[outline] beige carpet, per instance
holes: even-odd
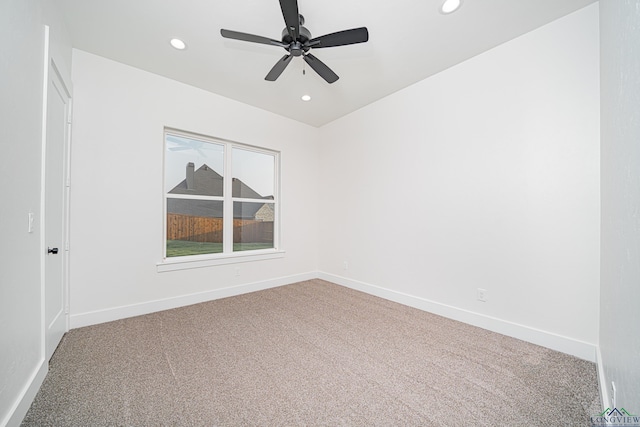
[[[589,426],[589,417],[600,411],[595,364],[564,354],[407,307],[320,280],[306,282],[70,331],[52,358],[48,375],[22,425],[27,426],[308,426]]]

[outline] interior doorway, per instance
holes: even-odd
[[[67,280],[68,274],[68,210],[69,182],[68,177],[69,165],[71,93],[56,65],[56,60],[52,57],[48,59],[46,94],[45,136],[43,181],[44,195],[43,221],[44,245],[44,325],[45,357],[48,362],[63,336],[69,329],[68,290]]]

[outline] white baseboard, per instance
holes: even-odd
[[[584,342],[549,332],[485,315],[418,297],[331,274],[321,272],[317,275],[321,279],[415,308],[505,335],[578,357],[596,363],[596,345]]]
[[[48,370],[48,365],[43,359],[34,370],[21,392],[6,416],[3,420],[0,420],[0,426],[15,427],[20,426],[44,380]]]
[[[612,408],[612,403],[609,399],[608,388],[601,352],[599,346],[597,346],[596,351],[596,359],[598,378],[599,387],[600,391],[601,405],[601,409]]]
[[[263,281],[218,289],[164,299],[95,311],[76,314],[72,314],[70,318],[70,328],[72,329],[151,313],[233,296],[281,286],[312,279],[317,278],[317,272],[310,272],[301,274],[272,279]]]

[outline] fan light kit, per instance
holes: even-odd
[[[452,13],[457,10],[461,6],[462,2],[462,0],[444,0],[442,4],[440,9],[441,13],[445,14],[449,14]]]
[[[179,39],[175,38],[174,38],[170,40],[170,42],[171,46],[178,50],[182,50],[186,49],[186,45],[185,42]]]
[[[310,48],[316,49],[362,43],[368,41],[368,29],[364,27],[341,31],[314,38],[313,39],[310,32],[304,25],[305,21],[303,16],[299,14],[297,0],[280,0],[281,9],[286,27],[282,32],[281,41],[255,35],[228,30],[221,28],[221,35],[226,38],[281,47],[289,52],[280,59],[266,76],[264,80],[274,81],[280,76],[293,57],[302,56],[305,62],[328,83],[334,83],[339,77],[325,64],[309,52]]]

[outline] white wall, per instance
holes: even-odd
[[[0,330],[0,425],[18,425],[25,414],[47,371],[47,365],[44,360],[40,265],[42,252],[41,241],[41,176],[44,56],[45,52],[44,23],[50,26],[50,49],[60,67],[64,77],[69,80],[70,76],[64,72],[70,68],[71,49],[65,31],[54,11],[47,8],[47,2],[31,1],[0,1],[0,38],[3,42],[0,53],[0,188],[2,199],[0,206]],[[34,233],[27,233],[28,214],[34,212]]]
[[[599,259],[599,100],[598,4],[574,13],[414,85],[321,128],[321,167],[323,212],[319,266],[325,278],[593,360],[598,337]],[[475,289],[486,288],[488,302],[478,302]]]
[[[189,86],[81,51],[74,50],[73,59],[74,107],[71,183],[71,320],[74,327],[147,312],[313,277],[317,264],[317,209],[318,205],[317,158],[317,129]],[[283,245],[286,255],[282,259],[158,273],[155,265],[162,260],[163,240],[163,126],[171,127],[281,151]]]
[[[638,0],[600,1],[601,53],[601,99],[602,115],[601,152],[602,200],[601,303],[600,340],[601,362],[604,377],[601,386],[605,406],[623,408],[635,414],[640,412],[640,286],[640,10]],[[612,402],[611,381],[616,384],[616,403]]]

